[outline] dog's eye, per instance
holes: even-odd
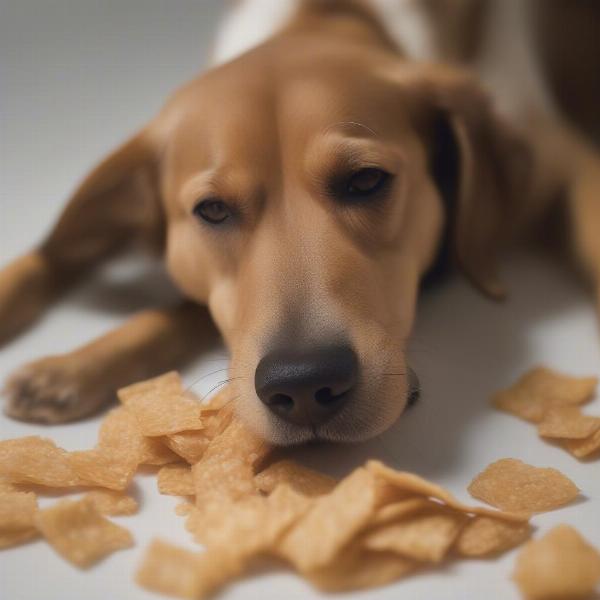
[[[232,212],[228,205],[223,201],[217,198],[210,198],[197,203],[193,210],[194,215],[211,224],[220,224],[227,220],[231,216]]]
[[[390,177],[389,173],[377,168],[364,168],[353,173],[347,181],[345,193],[348,197],[357,199],[370,196],[380,191],[385,185]]]

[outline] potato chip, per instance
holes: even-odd
[[[223,433],[214,438],[209,445],[201,460],[192,467],[197,507],[205,507],[212,502],[219,503],[228,500],[235,500],[256,492],[253,465],[267,454],[269,448],[265,441],[259,438],[251,432],[239,421],[234,419]]]
[[[110,411],[103,421],[99,431],[98,448],[108,450],[112,454],[121,454],[123,462],[151,465],[162,465],[178,461],[179,457],[170,449],[166,446],[163,438],[150,438],[143,435],[135,417],[126,407],[122,406]]]
[[[314,505],[303,518],[290,531],[281,542],[279,552],[303,573],[327,565],[333,561],[341,550],[369,521],[377,508],[380,498],[376,477],[366,468],[358,468],[340,482],[331,493],[314,498]]]
[[[167,395],[163,393],[150,393],[150,394],[129,399],[126,405],[127,409],[133,413],[137,420],[143,435],[148,436],[161,436],[188,430],[199,430],[205,428],[201,418],[201,404],[183,395]]]
[[[280,484],[286,484],[296,491],[307,496],[313,496],[325,494],[331,492],[337,483],[335,479],[290,460],[281,460],[273,463],[255,476],[255,482],[258,489],[263,492],[270,493]]]
[[[0,531],[24,529],[35,526],[35,515],[38,509],[36,495],[31,492],[0,492]]]
[[[39,535],[35,522],[35,517],[38,509],[36,495],[31,492],[7,491],[0,491],[0,549],[16,545],[29,540]]]
[[[195,506],[189,502],[182,502],[175,507],[175,513],[179,516],[188,516],[195,510]]]
[[[377,510],[370,523],[372,526],[376,526],[391,522],[421,510],[429,507],[433,502],[426,497],[418,496],[414,496],[382,506]]]
[[[172,371],[159,376],[132,384],[117,391],[117,395],[122,404],[126,405],[131,399],[134,399],[152,394],[166,395],[170,396],[184,393],[183,385],[179,373]]]
[[[203,429],[202,431],[184,431],[169,435],[165,437],[165,443],[170,450],[185,460],[190,464],[194,464],[201,459],[211,440]]]
[[[600,429],[587,438],[581,439],[566,440],[565,445],[568,450],[575,456],[578,458],[584,458],[592,455],[600,451]]]
[[[541,436],[551,438],[582,439],[587,438],[600,429],[600,418],[591,416],[583,415],[578,407],[574,406],[555,406],[547,409],[542,420],[538,426],[538,432]]]
[[[517,558],[514,579],[525,597],[531,600],[570,599],[581,598],[590,596],[600,581],[600,553],[592,546],[573,528],[567,525],[560,525],[555,527],[542,538],[528,542]]]
[[[159,471],[157,477],[157,484],[160,493],[165,495],[190,496],[195,494],[193,479],[190,466],[183,464],[174,464],[162,467]]]
[[[484,516],[476,516],[468,521],[461,531],[455,545],[455,549],[460,555],[470,557],[483,557],[496,555],[523,543],[531,534],[531,526],[527,523],[511,522]]]
[[[134,498],[123,493],[111,490],[94,490],[85,494],[84,498],[92,504],[101,514],[114,516],[135,514],[139,507],[137,502]]]
[[[224,432],[226,428],[230,425],[234,418],[234,404],[232,402],[226,404],[223,408],[218,411],[211,409],[203,409],[201,415],[204,426],[203,433],[211,440]]]
[[[341,592],[373,588],[388,584],[414,572],[421,566],[417,562],[390,552],[378,552],[361,549],[357,544],[346,551],[327,566],[303,573],[315,587],[327,592]]]
[[[576,498],[579,492],[578,488],[565,476],[558,470],[551,468],[540,468],[532,466],[515,459],[501,459],[488,466],[484,471],[474,478],[469,486],[468,490],[472,496],[503,510],[514,511],[542,512],[552,510],[570,502]]]
[[[379,481],[388,485],[387,495],[390,504],[396,502],[400,499],[411,499],[415,494],[436,499],[456,510],[466,513],[491,516],[495,518],[500,518],[517,521],[523,521],[528,519],[528,513],[520,512],[515,513],[488,509],[484,507],[475,507],[466,505],[459,501],[447,490],[412,473],[397,471],[377,461],[372,460],[367,462],[366,468],[373,472],[377,476]]]
[[[53,487],[68,487],[78,485],[80,482],[68,459],[68,453],[54,444],[51,440],[34,436],[0,441],[0,475],[12,482],[21,483],[30,483]]]
[[[54,548],[60,554],[67,560],[79,567],[86,568],[114,551],[129,547],[134,543],[129,531],[113,523],[102,516],[90,501],[82,500],[76,501],[62,500],[51,507],[38,512],[36,521],[39,529],[46,539]]]
[[[136,579],[139,584],[149,590],[186,599],[199,600],[213,592],[224,583],[238,575],[244,567],[227,552],[217,551],[195,553],[159,540],[154,540],[148,548],[141,565],[136,574]]]
[[[311,499],[294,491],[289,485],[281,484],[269,497],[259,496],[249,496],[228,505],[213,508],[207,511],[196,509],[191,513],[186,523],[186,528],[193,533],[195,539],[210,549],[216,547],[227,549],[241,559],[275,550],[276,545],[285,532],[305,514],[312,504]]]
[[[82,484],[87,485],[103,487],[114,490],[124,490],[129,484],[137,468],[137,460],[123,463],[124,455],[116,454],[101,448],[90,450],[72,452],[68,454],[69,465],[74,470]]]
[[[510,387],[495,394],[492,401],[496,408],[513,414],[526,420],[538,423],[543,419],[545,411],[552,405],[572,405],[584,403],[591,398],[597,385],[598,381],[596,377],[571,377],[543,367],[537,367],[524,374]]]
[[[466,521],[467,516],[459,512],[448,509],[440,505],[436,506],[432,502],[429,507],[416,512],[394,522],[383,525],[365,534],[364,539],[364,547],[370,550],[379,551],[390,551],[415,560],[425,562],[440,562],[446,555]]]

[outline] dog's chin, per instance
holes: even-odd
[[[373,410],[369,416],[365,411],[348,410],[342,410],[328,421],[317,426],[300,426],[292,424],[266,411],[262,411],[258,419],[256,415],[244,415],[242,410],[240,415],[252,430],[271,444],[279,446],[290,446],[316,442],[357,443],[366,441],[382,433],[394,424],[406,407],[407,401],[406,397],[393,406],[389,406],[385,412]]]

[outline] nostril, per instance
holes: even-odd
[[[292,410],[294,406],[294,402],[291,396],[284,394],[279,393],[275,394],[269,398],[268,403],[270,407],[281,411],[288,412]]]
[[[331,388],[327,387],[324,387],[315,392],[315,399],[318,404],[325,407],[330,405],[335,402],[338,397],[333,394]]]

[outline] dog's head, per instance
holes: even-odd
[[[366,439],[388,428],[404,410],[409,389],[405,345],[413,322],[419,282],[434,261],[449,230],[455,256],[472,280],[492,295],[500,293],[493,265],[520,160],[517,145],[493,114],[485,96],[472,81],[455,72],[403,62],[376,30],[347,22],[343,31],[320,36],[318,28],[295,27],[246,55],[213,70],[178,91],[154,121],[106,162],[112,182],[137,180],[131,187],[132,201],[159,197],[166,220],[166,263],[175,282],[188,297],[208,305],[231,350],[231,382],[236,392],[238,413],[259,432],[276,443],[295,443],[315,438],[350,441]]]

